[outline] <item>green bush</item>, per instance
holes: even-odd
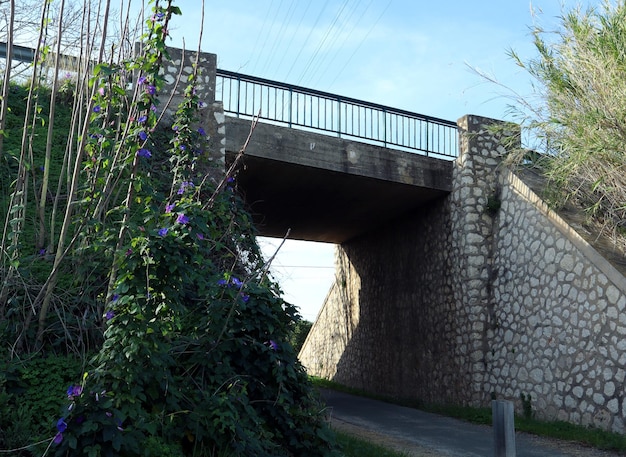
[[[21,361],[6,361],[0,364],[0,449],[14,449],[24,447],[54,435],[54,430],[51,424],[55,423],[61,410],[67,406],[62,395],[65,389],[83,370],[82,362],[71,356],[52,356],[45,357],[37,356]],[[24,450],[23,455],[30,455],[30,450]]]

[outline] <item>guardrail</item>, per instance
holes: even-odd
[[[258,115],[262,120],[298,128],[335,134],[340,137],[352,138],[368,143],[421,153],[427,156],[458,157],[458,128],[455,122],[450,121],[328,93],[255,77],[225,70],[217,69],[216,100],[222,100],[225,112],[241,117],[254,117]]]

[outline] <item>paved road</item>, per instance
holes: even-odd
[[[417,410],[340,392],[326,390],[322,390],[322,395],[331,410],[332,417],[344,422],[424,447],[448,456],[479,457],[494,457],[492,428],[488,426],[472,424],[462,421]],[[584,454],[568,452],[564,453],[556,447],[542,444],[529,435],[516,433],[516,457],[570,457],[574,455],[589,455],[590,449]]]

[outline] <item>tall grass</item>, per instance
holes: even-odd
[[[605,0],[601,5],[584,9],[580,7],[563,11],[557,30],[546,31],[538,25],[532,30],[537,57],[525,61],[513,50],[509,55],[533,78],[536,91],[532,98],[514,96],[513,109],[522,123],[530,129],[534,138],[540,141],[538,147],[546,154],[539,164],[543,167],[550,181],[550,191],[547,196],[555,206],[572,202],[585,208],[590,218],[609,235],[614,235],[616,246],[626,253],[626,165],[626,2]],[[519,159],[527,158],[525,150]]]

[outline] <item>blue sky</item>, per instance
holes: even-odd
[[[534,55],[530,29],[535,22],[548,31],[558,27],[562,3],[567,11],[579,5],[600,5],[601,1],[543,0],[478,0],[472,2],[457,0],[427,2],[419,0],[206,0],[205,25],[201,50],[217,54],[219,68],[298,85],[451,120],[470,114],[512,120],[506,107],[510,103],[505,90],[480,78],[470,67],[492,75],[506,86],[524,95],[530,94],[530,79],[506,54],[512,48],[526,59]],[[314,320],[333,278],[333,245],[288,242],[275,261],[273,270],[285,293],[285,298],[300,307],[303,318]],[[181,46],[184,36],[186,48],[197,49],[201,1],[195,0],[179,1],[183,14],[171,28],[172,46]],[[261,240],[265,250],[270,253],[277,241]]]

